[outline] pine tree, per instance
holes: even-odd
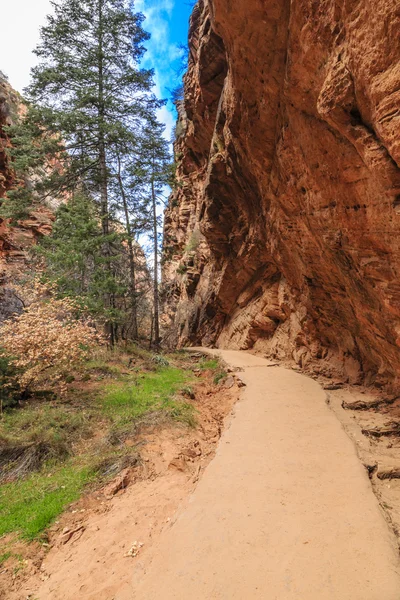
[[[112,320],[116,337],[123,339],[138,338],[139,321],[144,319],[147,310],[148,274],[143,256],[137,243],[131,245],[135,267],[135,280],[137,284],[135,291],[135,305],[132,311],[131,299],[130,258],[127,237],[122,224],[112,222],[111,232],[108,237],[112,255],[113,279],[109,281],[109,276],[101,250],[104,239],[99,214],[99,207],[92,199],[81,192],[72,195],[67,204],[62,204],[57,211],[51,235],[44,237],[36,248],[36,254],[45,260],[46,265],[45,278],[56,283],[59,296],[78,298],[97,321]],[[113,290],[113,304],[111,309],[103,306],[104,289]]]
[[[129,260],[130,288],[131,307],[132,321],[133,337],[138,339],[137,293],[136,276],[136,269],[134,247],[134,229],[132,225],[132,218],[129,205],[129,200],[126,188],[125,179],[123,175],[123,169],[121,156],[118,152],[117,157],[118,170],[117,173],[117,182],[125,220],[125,224],[127,235],[127,241]]]
[[[148,233],[153,246],[153,338],[154,344],[157,348],[161,342],[160,331],[160,296],[159,292],[160,282],[159,274],[161,241],[162,208],[165,204],[164,195],[166,188],[171,182],[171,170],[172,160],[170,146],[164,135],[165,127],[154,118],[147,122],[142,131],[142,142],[140,146],[140,153],[131,165],[130,170],[132,178],[131,185],[136,191],[136,195],[140,200],[140,209],[141,218],[140,229]]]
[[[135,138],[135,130],[160,104],[151,92],[153,84],[153,71],[138,68],[145,49],[143,43],[150,38],[142,29],[143,15],[134,13],[132,0],[56,0],[52,3],[54,11],[41,31],[41,41],[35,51],[40,63],[32,71],[32,82],[27,91],[31,105],[20,124],[20,133],[14,132],[17,143],[13,158],[25,151],[26,165],[13,163],[22,174],[20,187],[13,195],[27,213],[28,205],[36,198],[75,192],[83,188],[86,194],[94,197],[99,205],[103,238],[101,251],[108,276],[104,285],[103,301],[110,315],[115,311],[115,288],[110,223],[113,217],[110,196],[114,180],[118,172],[117,156],[121,151],[122,141],[128,149]],[[115,340],[115,328],[112,318],[107,327],[112,344]],[[9,202],[5,209],[18,214],[11,193]],[[31,173],[40,167],[40,177],[30,179],[30,189],[26,184]],[[54,147],[43,147],[43,137],[52,141]],[[117,209],[121,206],[117,201],[112,208]]]
[[[83,179],[90,190],[99,195],[104,233],[108,234],[109,218],[108,186],[115,148],[121,137],[131,136],[135,128],[150,107],[158,104],[150,92],[153,84],[152,71],[138,69],[139,62],[144,52],[143,43],[150,37],[142,28],[143,15],[133,13],[133,3],[122,0],[59,0],[52,3],[56,13],[48,17],[48,25],[41,30],[41,42],[35,52],[41,62],[32,70],[32,83],[28,89],[28,95],[31,100],[42,107],[45,125],[62,134],[70,158],[67,171],[63,174],[66,184],[70,189],[72,179],[79,182]]]
[[[99,218],[97,207],[90,198],[81,193],[76,193],[69,200],[67,204],[62,204],[58,209],[51,236],[44,237],[37,249],[37,253],[46,259],[46,274],[49,279],[56,281],[59,292],[63,295],[82,298],[92,313],[98,316],[103,316],[102,290],[105,284],[102,280],[106,275],[101,249],[103,241],[101,222]]]

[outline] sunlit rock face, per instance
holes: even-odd
[[[400,5],[396,0],[200,0],[193,13],[190,30],[190,62],[177,132],[177,185],[166,214],[165,269],[166,341],[183,345],[191,343],[256,350],[281,359],[291,359],[303,367],[352,381],[397,386],[400,367]]]

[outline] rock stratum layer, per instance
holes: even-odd
[[[165,295],[169,342],[183,344],[192,343],[260,351],[275,358],[295,360],[298,365],[351,381],[398,386],[400,367],[400,4],[395,0],[202,0],[194,8],[190,28],[190,60],[177,130],[177,186],[166,213],[165,248]]]

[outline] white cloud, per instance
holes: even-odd
[[[158,111],[158,118],[161,122],[165,124],[166,128],[165,129],[164,136],[169,142],[172,138],[172,132],[176,124],[176,119],[174,114],[165,106]]]
[[[182,51],[177,44],[170,42],[170,28],[169,21],[175,4],[175,0],[136,0],[135,5],[135,10],[143,13],[146,17],[143,28],[151,34],[151,39],[147,45],[148,49],[144,59],[144,66],[154,68],[155,70],[155,92],[158,97],[164,98],[169,96],[171,91],[178,83],[178,78],[175,72],[173,64],[176,61],[182,56]],[[165,136],[169,141],[171,138],[172,130],[176,121],[176,117],[173,109],[170,105],[162,108],[159,112],[159,118],[166,126]]]
[[[0,68],[9,78],[11,85],[20,92],[28,85],[30,70],[36,62],[36,58],[32,51],[39,41],[40,27],[45,24],[45,16],[51,12],[50,0],[9,0],[2,2],[1,12],[2,28],[0,39]]]
[[[174,81],[175,75],[171,63],[179,58],[182,53],[181,49],[174,43],[170,43],[170,35],[169,18],[174,7],[174,0],[137,0],[135,4],[135,10],[142,12],[146,17],[143,28],[151,34],[151,39],[147,46],[148,50],[144,60],[147,66],[152,66],[156,69],[158,80],[162,87],[174,86]]]
[[[46,15],[51,12],[50,0],[9,0],[4,2],[1,10],[2,18],[2,32],[0,38],[0,68],[9,78],[11,85],[20,92],[29,84],[30,70],[36,63],[36,58],[32,51],[39,41],[40,29],[46,22]],[[148,51],[145,56],[145,66],[155,68],[155,92],[159,98],[168,96],[168,90],[176,86],[175,74],[171,64],[181,56],[181,51],[176,44],[170,44],[169,18],[174,8],[175,0],[135,0],[135,11],[142,12],[147,16],[143,27],[151,33],[152,37],[148,45]],[[166,126],[166,138],[170,139],[176,116],[166,106],[159,111],[159,118]]]

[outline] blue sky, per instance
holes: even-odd
[[[147,43],[148,49],[143,65],[147,68],[151,67],[155,69],[156,94],[165,99],[169,96],[169,89],[173,89],[179,82],[176,73],[180,60],[179,45],[187,41],[188,22],[191,11],[190,0],[135,0],[135,11],[144,13],[147,17],[143,27],[151,34],[153,38]],[[0,36],[0,69],[9,76],[10,84],[20,92],[28,85],[30,70],[37,60],[32,51],[38,42],[40,27],[45,24],[46,15],[51,11],[50,0],[4,0],[2,8],[2,21],[5,25]],[[160,118],[167,126],[166,136],[169,135],[175,121],[174,110],[170,103],[160,113]]]
[[[143,28],[151,34],[151,39],[146,43],[147,51],[142,66],[146,68],[153,68],[155,72],[156,93],[159,98],[168,99],[171,94],[171,90],[181,83],[181,75],[177,74],[182,62],[182,52],[179,46],[187,43],[189,19],[192,9],[188,0],[135,0],[135,12],[142,12],[146,17]],[[170,141],[172,136],[172,130],[176,122],[176,113],[174,107],[170,101],[160,110],[159,119],[166,125],[165,136]],[[152,250],[147,236],[143,236],[139,240],[146,254]],[[169,195],[171,189],[165,188],[165,198]],[[159,206],[159,215],[163,214],[163,207]]]
[[[187,43],[188,26],[190,14],[192,10],[189,0],[135,0],[135,11],[143,13],[146,17],[143,28],[151,34],[151,40],[146,44],[148,49],[142,65],[147,68],[151,67],[155,69],[156,92],[158,96],[167,99],[170,95],[170,90],[180,84],[180,78],[177,73],[181,63],[182,52],[178,46]],[[160,111],[160,118],[166,125],[166,134],[169,138],[176,119],[174,108],[169,101],[167,106]]]

